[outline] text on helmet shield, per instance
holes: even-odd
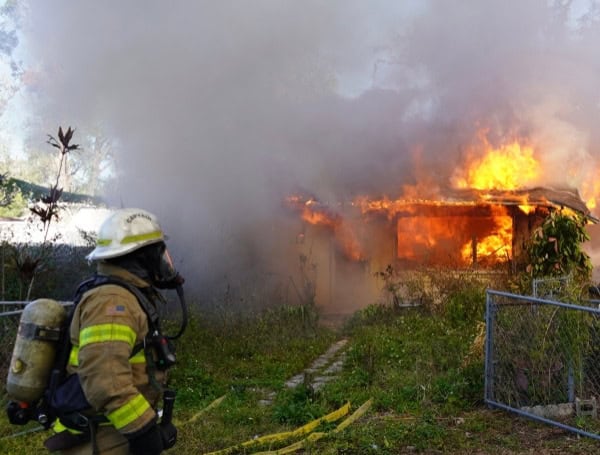
[[[148,220],[149,221],[153,221],[151,217],[148,215],[144,213],[136,213],[131,215],[126,219],[126,223],[130,224],[134,220],[137,218],[141,218],[140,217]]]

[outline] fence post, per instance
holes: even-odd
[[[493,379],[494,374],[493,369],[493,360],[492,356],[493,350],[493,326],[495,314],[493,300],[491,295],[488,290],[486,293],[486,331],[485,354],[484,398],[484,400],[493,400],[494,394],[493,388],[494,389]]]
[[[574,373],[573,364],[571,359],[569,359],[568,372],[568,402],[573,403],[575,403],[575,384]]]

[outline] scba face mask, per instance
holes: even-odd
[[[170,340],[177,339],[184,333],[188,320],[188,311],[184,296],[183,287],[184,279],[177,271],[174,266],[173,261],[164,243],[163,242],[158,250],[160,255],[156,269],[155,277],[153,281],[154,286],[160,289],[175,289],[177,293],[181,307],[182,315],[182,320],[180,328],[177,334],[172,336],[166,336],[165,339]],[[166,349],[169,345],[160,340],[160,346]],[[165,364],[168,368],[170,360],[169,357],[165,357]]]
[[[180,328],[176,335],[168,336],[158,335],[169,340],[178,339],[183,333],[187,325],[188,317],[188,311],[184,296],[183,287],[184,279],[178,272],[174,266],[172,258],[168,251],[164,242],[150,245],[141,254],[141,261],[146,267],[145,269],[153,286],[159,289],[172,289],[176,291],[182,311],[182,319]],[[164,348],[168,347],[162,341],[159,347]],[[169,361],[166,357],[164,358]]]
[[[161,289],[173,289],[183,284],[185,280],[183,278],[177,271],[174,266],[173,261],[169,252],[165,245],[163,244],[159,261],[155,276],[153,281],[154,281],[155,286]]]

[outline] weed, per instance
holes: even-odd
[[[449,295],[442,311],[446,319],[454,326],[463,325],[472,325],[478,321],[483,321],[485,312],[485,289],[481,286],[465,286],[465,288],[459,290]]]
[[[319,401],[314,391],[310,385],[302,383],[294,388],[280,391],[274,404],[273,411],[273,417],[276,422],[297,426],[305,423],[326,414],[327,410]]]

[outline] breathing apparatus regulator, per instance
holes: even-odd
[[[176,291],[182,313],[182,318],[180,327],[177,334],[165,337],[171,340],[179,338],[184,332],[188,322],[188,313],[182,286],[185,280],[178,272],[174,266],[171,256],[165,245],[159,261],[159,269],[156,277],[152,280],[155,286],[160,289],[173,289]]]
[[[7,408],[8,420],[14,424],[22,425],[31,420],[37,420],[48,429],[55,416],[46,401],[57,385],[54,376],[64,374],[68,356],[64,348],[68,344],[70,352],[69,330],[73,312],[68,313],[64,306],[52,299],[40,299],[27,304],[21,316],[7,380],[7,391],[11,400]],[[116,278],[98,275],[85,281],[80,285],[74,301],[76,306],[82,294],[91,288],[105,284],[116,284],[125,287],[134,294],[148,318],[150,330],[144,344],[152,346],[157,357],[156,368],[165,370],[174,364],[176,359],[173,341],[183,334],[188,322],[188,312],[182,287],[184,280],[176,269],[164,242],[165,238],[155,216],[141,209],[122,209],[113,213],[101,226],[96,247],[86,258],[91,261],[115,261],[134,252],[149,255],[147,259],[149,279],[155,288],[176,290],[182,313],[180,328],[175,335],[164,335],[159,328],[157,311],[139,289]],[[175,396],[168,395],[169,400],[173,400]]]

